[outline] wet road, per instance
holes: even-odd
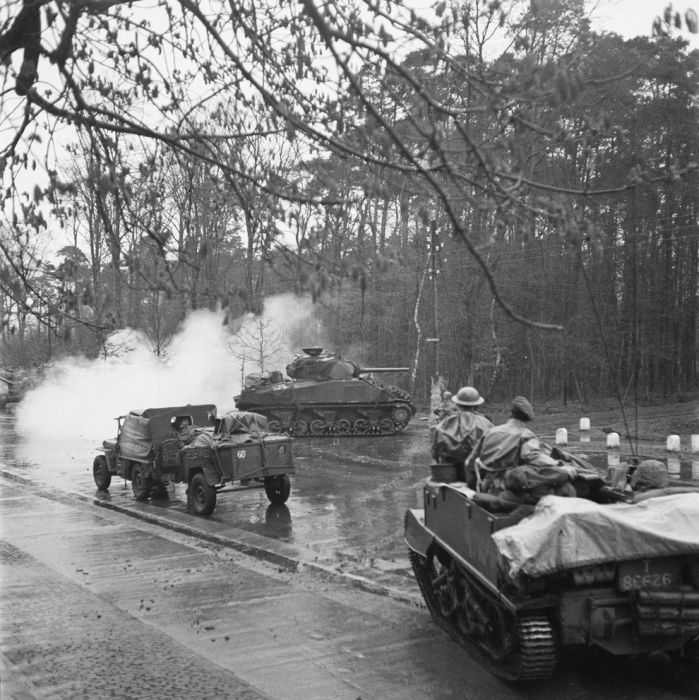
[[[393,436],[366,438],[307,438],[294,441],[296,473],[292,478],[292,496],[284,506],[271,506],[262,488],[255,488],[220,494],[213,514],[206,519],[213,531],[220,533],[233,530],[287,545],[304,561],[312,561],[332,569],[389,582],[410,591],[416,591],[403,538],[403,520],[406,509],[422,507],[422,483],[429,472],[429,433],[426,421],[414,420],[403,433]],[[99,442],[79,434],[42,437],[42,432],[19,439],[14,431],[14,418],[7,414],[0,414],[0,466],[47,488],[66,490],[130,508],[177,517],[182,521],[197,519],[188,512],[184,484],[171,485],[167,498],[140,504],[134,503],[130,483],[114,478],[108,493],[97,491],[92,476],[92,464]],[[602,471],[607,468],[607,455],[593,450],[603,450],[605,434],[600,434],[595,445],[570,444],[569,450],[576,451],[586,448]],[[696,467],[684,462],[675,475],[690,480]],[[552,443],[554,436],[541,432],[542,439]]]
[[[696,698],[699,694],[699,666],[657,657],[619,660],[590,651],[568,653],[552,681],[522,688],[508,686],[484,671],[432,623],[426,610],[401,601],[419,597],[408,566],[402,535],[403,511],[418,504],[428,463],[426,425],[417,423],[395,438],[296,441],[297,471],[287,506],[273,508],[259,489],[222,494],[212,517],[199,519],[186,511],[183,486],[172,487],[168,499],[136,504],[129,485],[114,479],[108,495],[96,492],[91,472],[95,443],[84,440],[17,441],[10,416],[0,421],[0,465],[6,478],[0,480],[2,661],[32,678],[30,690],[4,697],[175,698],[368,698],[568,698],[575,700],[598,698]],[[326,578],[307,567],[291,570],[256,560],[217,543],[228,536],[256,551],[277,551],[281,562],[295,560],[319,564],[321,569],[358,575],[405,593],[403,597],[372,595],[336,577]],[[131,518],[107,508],[94,509],[93,502],[114,506],[139,517]],[[142,519],[154,515],[169,520],[169,529]],[[187,527],[201,529],[202,538]]]
[[[520,687],[501,682],[478,665],[432,623],[426,610],[314,575],[305,570],[290,572],[223,547],[64,495],[43,493],[33,485],[0,478],[0,511],[2,515],[0,557],[0,696],[5,700],[146,698],[150,700],[229,699],[327,700],[409,700],[463,698],[470,700],[558,699],[673,700],[696,698],[699,693],[699,665],[658,656],[619,660],[590,650],[568,652],[552,680]]]
[[[407,508],[417,507],[421,498],[421,482],[428,472],[427,427],[416,423],[404,433],[396,437],[295,440],[296,475],[292,477],[292,494],[285,507],[271,506],[263,490],[257,488],[219,494],[215,511],[207,520],[224,527],[236,528],[292,545],[302,551],[305,557],[329,565],[362,569],[369,567],[378,571],[409,568],[402,536],[403,517]],[[12,416],[3,415],[0,419],[0,464],[14,473],[47,487],[70,491],[130,505],[133,499],[131,485],[115,477],[107,495],[97,492],[92,476],[92,461],[98,453],[95,441],[86,441],[81,436],[49,441],[18,439],[14,433]],[[164,509],[187,513],[185,485],[177,484],[170,487],[168,498],[151,501],[148,506],[155,511]]]
[[[367,438],[308,438],[295,440],[296,473],[292,478],[292,494],[285,506],[271,506],[263,490],[258,488],[220,494],[214,513],[206,519],[221,531],[231,528],[293,546],[304,558],[343,570],[377,576],[387,572],[403,573],[412,580],[403,535],[403,518],[406,508],[422,507],[422,482],[429,472],[429,435],[427,422],[414,420],[405,432],[395,436]],[[0,413],[0,465],[45,487],[70,491],[135,508],[130,484],[114,477],[108,494],[97,492],[92,476],[92,463],[100,441],[66,430],[46,437],[45,429],[20,440],[14,432],[14,418]],[[170,486],[168,498],[149,501],[144,507],[155,512],[170,511],[188,517],[184,484]],[[603,450],[605,434],[600,434],[596,445],[570,445],[570,450],[591,449]],[[693,465],[684,463],[676,468],[676,477],[693,478]],[[598,454],[595,459],[600,469],[607,469],[606,454]],[[553,442],[553,435],[541,434],[544,441]]]

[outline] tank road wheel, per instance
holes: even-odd
[[[388,418],[384,418],[379,420],[378,426],[380,434],[392,434],[396,432],[396,426],[392,419]]]
[[[275,420],[269,420],[268,425],[269,431],[273,433],[280,433],[284,432],[283,426],[281,421]]]
[[[111,481],[111,474],[109,471],[106,457],[102,456],[99,456],[94,459],[93,466],[93,477],[96,485],[99,490],[106,490],[109,488]]]
[[[409,408],[405,406],[397,406],[393,412],[393,421],[395,422],[397,430],[401,430],[406,427],[411,418],[411,412]]]
[[[284,504],[289,497],[291,489],[290,479],[288,475],[284,474],[270,477],[265,477],[264,482],[264,486],[267,497],[272,504],[279,505]]]
[[[198,472],[192,477],[187,493],[188,505],[196,515],[208,515],[212,513],[216,505],[217,494],[215,488],[209,485],[203,473]]]
[[[310,422],[310,431],[311,435],[317,436],[325,434],[326,428],[326,424],[323,420],[317,419]]]
[[[346,419],[340,419],[335,422],[334,429],[335,434],[342,436],[349,435],[352,431],[352,425],[350,420]]]
[[[370,433],[371,429],[371,425],[368,419],[360,418],[354,421],[354,432],[359,435],[365,435]]]
[[[136,500],[143,501],[148,499],[152,485],[151,481],[146,476],[145,468],[141,465],[137,464],[132,468],[131,477],[131,481],[133,494]]]
[[[292,429],[292,435],[307,435],[309,428],[308,423],[304,420],[300,419],[293,424]]]

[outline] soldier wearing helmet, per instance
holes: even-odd
[[[475,387],[465,386],[450,398],[455,408],[455,412],[445,417],[432,431],[432,456],[438,462],[451,462],[462,463],[475,447],[484,433],[494,425],[488,418],[478,411],[478,407],[485,402]]]
[[[442,395],[442,399],[440,404],[433,412],[437,417],[440,420],[451,414],[456,412],[456,408],[452,400],[452,393],[448,391],[444,391]]]

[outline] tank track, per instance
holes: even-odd
[[[299,411],[290,424],[282,419],[282,415],[288,408],[277,409],[273,408],[251,409],[268,417],[270,430],[274,432],[285,432],[294,437],[344,437],[393,435],[403,431],[407,426],[414,412],[412,404],[406,401],[379,405],[373,404],[344,406],[326,405],[308,406]]]
[[[494,596],[488,594],[463,570],[459,568],[459,574],[477,593],[478,598],[498,613],[497,617],[504,622],[502,635],[498,640],[498,646],[502,653],[497,657],[492,648],[464,632],[455,620],[456,611],[447,612],[434,587],[434,582],[440,577],[431,561],[409,549],[409,557],[420,590],[434,621],[456,642],[493,674],[509,681],[527,681],[550,678],[558,664],[559,656],[559,643],[549,618],[543,614],[518,614],[513,616]]]

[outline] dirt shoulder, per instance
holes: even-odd
[[[579,426],[581,417],[589,418],[591,427],[590,434],[591,444],[606,447],[606,437],[611,432],[619,433],[622,450],[632,443],[638,443],[640,453],[666,451],[668,435],[679,435],[682,454],[691,452],[691,436],[699,434],[699,394],[681,402],[638,405],[628,404],[621,408],[611,401],[592,406],[546,404],[535,407],[538,415],[531,427],[539,434],[553,436],[558,428],[566,428],[571,441],[578,441],[580,434]],[[507,406],[497,407],[503,414],[507,415]]]

